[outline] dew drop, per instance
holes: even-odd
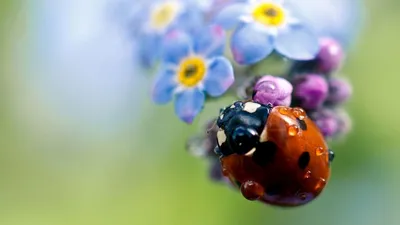
[[[322,156],[322,155],[326,154],[326,152],[324,148],[322,147],[318,147],[316,150],[316,155],[318,156]]]
[[[304,179],[309,179],[311,176],[312,171],[311,173],[311,171],[307,171],[304,176]]]
[[[261,82],[258,86],[257,84],[257,89],[258,91],[262,91],[267,93],[274,94],[277,92],[277,87],[275,83],[271,81],[263,81],[265,82]]]
[[[289,127],[288,130],[288,135],[291,136],[296,136],[299,132],[299,127],[297,125],[293,125]]]
[[[281,113],[283,115],[288,115],[289,113],[289,109],[286,107],[281,107],[280,109],[279,107],[279,111],[278,109],[279,113]]]
[[[300,200],[304,201],[305,199],[306,201],[307,195],[304,193],[300,193],[299,196]]]
[[[247,199],[253,201],[258,199],[264,195],[264,189],[259,183],[252,181],[247,181],[241,185],[241,191],[243,196]]]
[[[294,108],[293,111],[293,115],[300,120],[304,120],[306,118],[306,114],[304,110],[300,108]]]
[[[222,172],[225,177],[229,176],[229,171],[224,167],[222,167]]]
[[[326,183],[326,180],[323,178],[319,178],[319,179],[315,187],[315,190],[319,190],[325,187]]]

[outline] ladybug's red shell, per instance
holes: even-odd
[[[305,204],[316,198],[324,188],[330,176],[330,167],[329,150],[324,138],[313,121],[309,119],[303,110],[299,108],[279,107],[273,107],[269,115],[265,127],[260,137],[260,144],[246,154],[232,154],[227,156],[221,157],[221,164],[224,175],[230,178],[232,182],[240,186],[242,193],[247,199],[254,200],[259,200],[266,203],[279,206],[296,206]]]

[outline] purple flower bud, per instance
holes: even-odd
[[[292,66],[289,74],[308,73],[314,73],[323,74],[327,75],[335,71],[339,70],[345,57],[345,54],[340,44],[335,40],[331,38],[320,38],[320,50],[315,59],[307,61],[296,61]]]
[[[330,73],[339,69],[340,69],[342,62],[344,59],[345,55],[341,46],[340,43],[335,40],[331,38],[322,38],[320,41],[320,51],[317,56],[316,59],[317,60],[316,71],[318,73]]]
[[[344,110],[336,110],[336,114],[338,118],[338,129],[337,136],[344,136],[348,134],[351,131],[352,127],[352,121],[348,113]]]
[[[351,96],[352,94],[352,87],[350,83],[346,80],[341,78],[331,78],[329,81],[329,92],[326,103],[330,105],[337,105],[345,103]]]
[[[305,75],[300,75],[296,77],[293,82],[294,90],[293,96],[296,102],[296,106],[302,107],[307,110],[314,110],[319,108],[323,104],[326,99],[328,95],[328,91],[329,89],[328,84],[324,77],[314,74],[309,74]]]
[[[322,109],[318,111],[311,114],[310,116],[319,128],[321,132],[325,138],[330,138],[334,137],[337,133],[339,129],[339,125],[337,120],[337,116],[333,110],[327,109]]]
[[[323,135],[327,138],[334,138],[345,135],[351,130],[352,124],[351,120],[347,112],[341,109],[332,109],[324,108],[309,115],[319,128]]]
[[[289,106],[291,103],[291,97],[293,88],[289,81],[285,79],[280,77],[268,76],[262,76],[257,82],[254,88],[253,100],[262,104],[271,104],[274,106]]]

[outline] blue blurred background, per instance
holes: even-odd
[[[151,104],[148,91],[151,80],[140,73],[132,57],[135,47],[116,23],[127,19],[112,11],[122,10],[106,0],[34,1],[3,0],[0,4],[0,60],[0,99],[1,103],[0,118],[0,225],[31,225],[170,224],[212,225],[251,224],[342,225],[351,224],[378,225],[396,225],[400,223],[399,165],[400,153],[400,108],[398,101],[400,77],[397,71],[400,33],[400,2],[396,0],[367,0],[364,27],[358,39],[349,51],[343,75],[349,77],[354,86],[354,95],[347,107],[353,120],[353,131],[343,140],[331,144],[336,153],[332,179],[321,197],[307,206],[291,209],[279,209],[244,200],[241,195],[225,186],[208,181],[207,163],[185,152],[186,139],[199,131],[202,123],[212,116],[227,99],[211,103],[193,126],[184,125],[175,117],[171,106],[160,107]],[[102,8],[111,9],[109,14],[104,15]]]

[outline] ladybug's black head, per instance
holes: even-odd
[[[226,156],[232,154],[246,154],[258,145],[261,133],[264,129],[266,122],[272,106],[268,105],[263,105],[253,102],[244,102],[238,101],[222,110],[217,121],[217,126],[220,128],[217,134],[217,142],[218,144],[217,153],[223,156]]]

